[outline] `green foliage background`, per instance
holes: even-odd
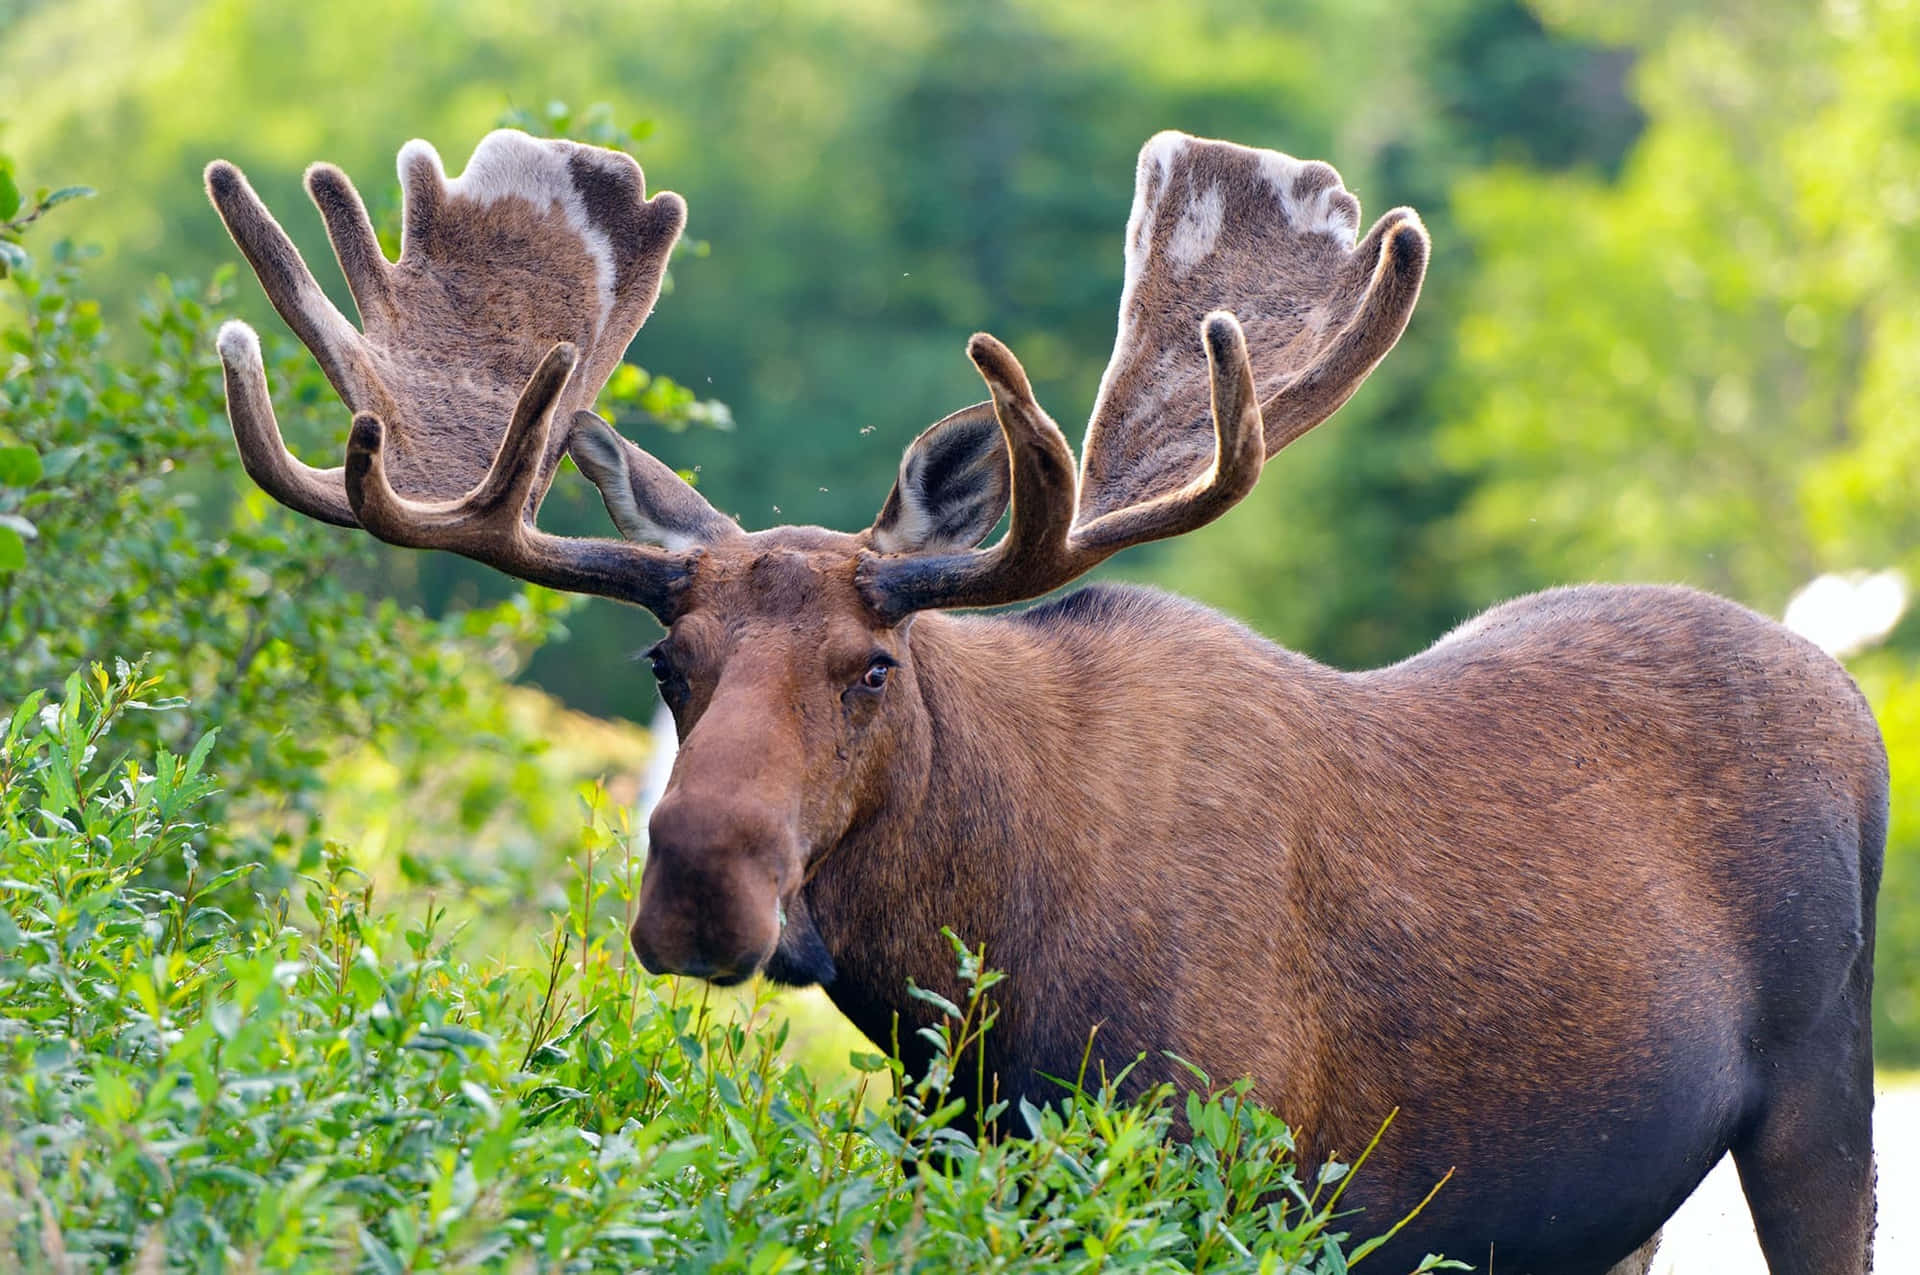
[[[1332,160],[1369,209],[1416,205],[1436,240],[1427,292],[1403,343],[1351,405],[1273,464],[1253,498],[1200,534],[1128,555],[1112,569],[1195,595],[1316,656],[1351,667],[1401,658],[1502,596],[1588,578],[1676,580],[1715,589],[1775,615],[1817,573],[1895,567],[1920,580],[1920,7],[1883,0],[1580,4],[1570,0],[1205,0],[1113,6],[1109,0],[738,0],[275,4],[230,0],[0,0],[0,705],[10,708],[92,660],[137,659],[193,712],[130,714],[115,730],[131,756],[186,755],[219,726],[191,845],[207,873],[247,865],[262,904],[351,860],[409,922],[435,897],[467,915],[457,953],[518,968],[568,892],[557,869],[598,845],[578,798],[618,808],[647,749],[636,731],[577,715],[645,720],[653,691],[625,656],[652,640],[644,614],[519,588],[455,560],[392,552],[286,515],[243,480],[224,429],[210,330],[235,313],[266,331],[283,425],[314,460],[340,447],[343,412],[243,272],[198,183],[214,155],[241,163],[344,305],[298,174],[319,157],[347,167],[380,220],[397,215],[393,152],[411,136],[432,139],[452,167],[500,119],[633,147],[654,185],[689,197],[692,240],[612,402],[624,428],[753,527],[791,520],[859,527],[879,505],[905,440],[981,391],[960,350],[976,327],[1009,340],[1064,423],[1089,406],[1112,336],[1133,157],[1144,137],[1170,126]],[[1850,660],[1887,733],[1895,780],[1893,836],[1881,907],[1877,1043],[1885,1061],[1920,1064],[1920,619],[1911,614],[1882,645]],[[602,525],[583,483],[563,475],[546,519],[560,530]],[[804,1011],[789,1056],[844,1058],[845,1037]],[[179,856],[142,867],[152,888],[185,888]]]

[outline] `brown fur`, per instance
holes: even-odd
[[[1125,1090],[1187,1078],[1174,1053],[1223,1082],[1243,1076],[1299,1129],[1305,1161],[1355,1154],[1392,1109],[1400,1120],[1344,1200],[1366,1209],[1357,1231],[1382,1231],[1449,1171],[1458,1176],[1376,1263],[1390,1270],[1437,1248],[1511,1272],[1633,1270],[1667,1217],[1724,1152],[1734,1154],[1773,1271],[1852,1275],[1867,1265],[1872,1216],[1870,997],[1874,907],[1887,814],[1887,762],[1870,712],[1840,666],[1777,625],[1733,604],[1683,589],[1590,587],[1540,594],[1496,609],[1393,668],[1344,674],[1278,648],[1204,608],[1141,590],[1091,589],[1019,614],[965,617],[937,609],[1036,597],[1122,548],[1217,518],[1253,486],[1266,456],[1335,410],[1397,338],[1418,293],[1427,241],[1411,212],[1391,213],[1354,249],[1359,207],[1326,166],[1165,133],[1143,151],[1119,341],[1080,467],[1005,346],[982,334],[968,348],[991,391],[997,446],[980,407],[958,413],[915,440],[876,526],[856,535],[793,526],[748,535],[590,413],[575,413],[567,442],[626,533],[677,547],[558,540],[530,526],[555,458],[554,410],[589,401],[650,301],[681,212],[669,195],[641,204],[638,170],[570,151],[560,196],[539,143],[503,142],[532,166],[500,177],[483,216],[441,196],[436,164],[408,151],[409,251],[386,268],[345,185],[316,169],[315,189],[369,327],[360,339],[330,307],[235,170],[210,169],[209,187],[270,294],[360,414],[342,473],[306,470],[280,446],[252,334],[222,340],[233,420],[250,473],[287,503],[405,544],[451,548],[542,583],[639,601],[670,626],[654,660],[683,744],[653,822],[633,945],[650,970],[821,983],[861,1030],[923,1065],[927,1005],[905,995],[907,980],[952,989],[949,925],[1011,975],[984,1060],[1001,1096],[1049,1100],[1090,1050],[1096,1076],[1133,1066]],[[611,246],[620,274],[609,321],[559,303]],[[1012,505],[1006,538],[975,551],[1004,500]],[[449,385],[469,375],[482,387],[456,414]],[[495,261],[522,272],[507,293],[487,283]],[[397,283],[417,243],[417,298]]]

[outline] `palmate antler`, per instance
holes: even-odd
[[[685,204],[671,192],[648,199],[638,164],[616,152],[500,130],[483,139],[460,177],[449,182],[431,146],[409,142],[398,159],[405,194],[402,251],[397,264],[384,258],[357,192],[338,168],[315,164],[306,179],[364,323],[358,331],[325,297],[293,245],[234,165],[218,160],[206,169],[210,197],[279,313],[310,350],[355,416],[345,466],[310,468],[287,452],[274,416],[255,333],[231,322],[220,333],[230,419],[248,473],[277,500],[318,519],[366,529],[395,544],[451,549],[543,585],[616,597],[666,612],[686,575],[685,555],[627,542],[554,537],[536,530],[533,519],[570,440],[583,469],[625,482],[602,484],[618,521],[636,488],[673,522],[655,537],[689,545],[738,531],[668,470],[586,412],[655,303],[670,252],[685,220]],[[550,427],[556,412],[572,429]]]
[[[1067,582],[1127,546],[1184,533],[1218,517],[1252,490],[1265,459],[1333,413],[1399,339],[1417,298],[1428,255],[1428,236],[1410,208],[1386,213],[1356,245],[1360,206],[1329,165],[1169,131],[1152,138],[1141,151],[1127,241],[1118,339],[1090,423],[1078,476],[1065,437],[1035,401],[1023,370],[1004,345],[981,333],[969,343],[969,353],[987,383],[1011,459],[1013,491],[1009,532],[993,548],[950,553],[874,555],[863,561],[860,579],[869,602],[888,616],[929,608],[998,605],[1037,596]]]

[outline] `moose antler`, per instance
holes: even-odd
[[[987,383],[1010,451],[1014,477],[1012,518],[1005,538],[991,549],[939,554],[872,556],[862,563],[861,581],[870,602],[884,614],[903,615],[924,608],[995,605],[1039,596],[1130,545],[1181,534],[1215,519],[1251,491],[1266,458],[1333,414],[1398,340],[1416,302],[1428,255],[1428,237],[1412,209],[1387,212],[1356,245],[1360,206],[1329,165],[1168,131],[1151,138],[1141,152],[1126,245],[1119,334],[1092,416],[1077,481],[1065,438],[1034,400],[1024,372],[1005,346],[981,333],[968,350]]]
[[[431,145],[415,140],[398,155],[405,199],[402,250],[397,264],[385,259],[357,192],[338,168],[316,163],[305,177],[363,321],[359,331],[325,297],[298,252],[235,165],[217,160],[205,172],[210,198],[280,314],[311,351],[355,417],[346,466],[316,470],[288,453],[273,413],[256,335],[245,324],[228,323],[220,335],[230,418],[246,470],[270,495],[302,513],[407,546],[448,548],[542,584],[623,598],[661,611],[686,573],[683,556],[621,542],[566,539],[534,531],[533,519],[572,434],[550,428],[556,410],[616,467],[653,482],[677,478],[585,413],[654,305],[668,258],[685,220],[685,202],[670,192],[647,199],[640,166],[621,153],[502,130],[483,138],[460,177],[449,182]],[[667,496],[701,535],[720,535],[733,526],[688,490]]]

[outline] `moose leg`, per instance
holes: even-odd
[[[1850,996],[1842,1005],[1857,1022],[1836,1021],[1830,1034],[1814,1033],[1798,1058],[1781,1060],[1759,1119],[1732,1151],[1771,1275],[1861,1275],[1870,1270],[1875,1210],[1872,1140],[1872,1063],[1865,997],[1855,1003]]]
[[[1650,1270],[1661,1239],[1661,1233],[1657,1230],[1643,1245],[1609,1269],[1606,1275],[1646,1275]]]

